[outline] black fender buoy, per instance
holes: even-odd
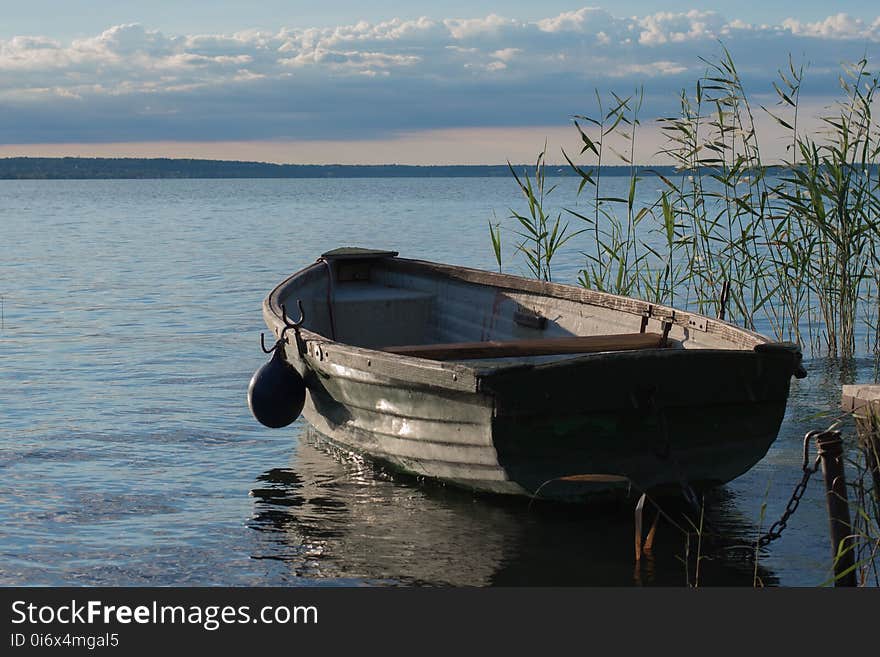
[[[248,388],[248,405],[255,418],[262,424],[271,428],[281,428],[289,425],[300,415],[304,406],[306,388],[304,380],[297,370],[286,362],[283,355],[283,349],[280,345],[273,350],[271,359],[259,368],[251,378]]]

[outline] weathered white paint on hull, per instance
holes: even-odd
[[[326,415],[317,411],[308,395],[303,416],[315,430],[336,446],[360,455],[380,460],[407,474],[441,480],[468,489],[499,494],[526,495],[527,491],[519,485],[508,480],[506,472],[498,463],[497,454],[493,448],[483,448],[480,457],[471,461],[461,459],[462,451],[452,454],[442,451],[437,458],[428,455],[429,451],[436,451],[441,445],[420,441],[420,449],[413,450],[402,449],[399,443],[377,436],[376,432],[367,430],[352,423],[335,424],[328,421]]]

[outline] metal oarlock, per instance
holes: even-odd
[[[724,280],[722,287],[719,301],[718,314],[718,319],[725,320],[730,291],[730,281]]]

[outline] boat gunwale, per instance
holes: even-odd
[[[575,286],[532,279],[460,266],[406,258],[390,257],[382,259],[382,266],[391,270],[433,275],[460,282],[566,300],[628,313],[638,317],[648,312],[656,319],[665,318],[684,328],[691,328],[689,322],[695,318],[702,320],[705,328],[697,330],[718,336],[735,345],[741,345],[741,349],[711,349],[675,350],[703,354],[741,352],[754,353],[755,346],[771,342],[767,337],[721,320],[641,300]],[[304,360],[309,367],[330,374],[323,365],[330,362],[328,349],[332,349],[335,364],[403,382],[422,385],[429,388],[443,388],[465,392],[478,392],[480,379],[512,369],[519,369],[523,364],[494,367],[490,370],[474,364],[467,365],[391,353],[337,341],[302,327],[299,331],[306,351],[293,357]],[[281,301],[293,285],[304,278],[326,272],[326,264],[320,260],[295,272],[280,283],[268,294],[263,303],[264,319],[278,339],[285,325],[282,319]],[[618,358],[631,352],[591,353],[567,359],[562,363],[571,364],[612,356]],[[644,358],[645,353],[665,350],[639,350]]]

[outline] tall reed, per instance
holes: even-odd
[[[822,338],[828,354],[852,357],[856,352],[856,336],[859,302],[872,302],[869,283],[876,278],[880,192],[876,164],[880,150],[880,132],[872,114],[872,104],[878,88],[878,78],[868,72],[866,59],[846,68],[839,81],[845,97],[832,112],[820,118],[826,129],[823,141],[795,133],[799,162],[787,162],[785,180],[792,187],[779,193],[788,210],[800,225],[811,230],[815,236],[808,271],[823,325]]]
[[[643,89],[631,96],[621,97],[613,93],[609,111],[604,111],[601,97],[597,96],[600,111],[598,117],[578,115],[574,122],[583,145],[580,155],[591,154],[595,161],[595,166],[578,166],[563,149],[564,157],[581,180],[577,195],[592,187],[590,198],[592,206],[587,211],[567,209],[568,213],[586,223],[589,228],[582,230],[593,238],[592,248],[581,252],[586,262],[578,277],[582,286],[624,295],[630,295],[640,292],[646,264],[646,251],[637,231],[639,224],[652,211],[650,207],[636,208],[636,194],[640,178],[635,160],[639,116],[644,96]],[[601,194],[602,162],[607,160],[606,149],[629,168],[627,197],[607,196]],[[607,137],[615,137],[627,145],[624,153],[607,144]],[[596,134],[593,139],[578,121],[594,126]],[[622,212],[623,218],[617,211],[618,207]]]
[[[554,191],[556,185],[546,188],[545,158],[546,144],[545,149],[538,155],[532,177],[525,171],[519,175],[508,161],[508,167],[527,203],[528,215],[511,209],[511,218],[516,219],[519,227],[514,231],[518,238],[517,251],[525,257],[526,264],[533,277],[552,282],[552,260],[557,251],[581,231],[569,232],[569,223],[562,221],[561,213],[557,213],[555,219],[544,210],[547,197]],[[501,241],[500,227],[497,223],[494,229],[490,221],[490,235],[497,262],[501,269]]]
[[[880,179],[876,163],[880,157],[880,128],[871,111],[880,84],[865,60],[844,68],[840,81],[843,98],[821,118],[825,131],[816,135],[805,134],[800,126],[804,68],[790,59],[772,86],[778,100],[774,108],[755,107],[730,54],[725,48],[716,60],[704,59],[705,73],[696,81],[692,93],[680,92],[677,114],[657,119],[667,142],[658,155],[674,163],[676,175],[646,171],[635,162],[644,92],[604,99],[597,93],[597,115],[576,115],[573,122],[582,146],[578,154],[562,153],[578,180],[576,205],[565,211],[586,226],[573,232],[559,214],[550,218],[543,203],[555,186],[545,190],[544,151],[539,155],[533,178],[510,169],[528,204],[528,213],[512,212],[517,224],[518,247],[532,275],[550,281],[552,257],[574,237],[585,262],[577,280],[584,286],[719,316],[752,329],[765,329],[779,339],[799,342],[809,353],[848,357],[857,353],[856,333],[865,332],[865,349],[880,355]],[[769,165],[762,154],[755,111],[765,112],[786,133],[786,154],[781,163]],[[615,196],[604,192],[603,165],[621,162],[629,168],[627,194]],[[640,204],[639,184],[646,175],[656,175],[663,185],[657,197]],[[500,264],[501,226],[489,224],[494,249]]]

